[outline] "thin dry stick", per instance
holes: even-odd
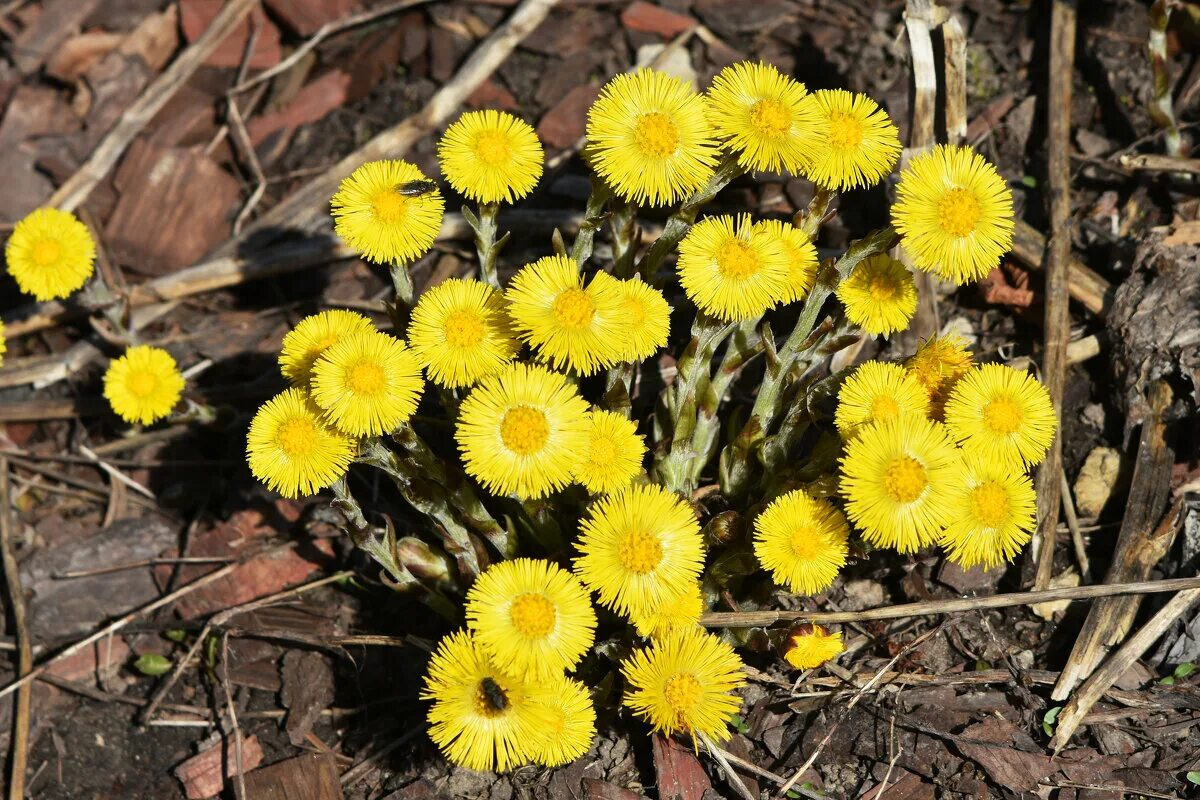
[[[1073,694],[1058,716],[1055,734],[1050,743],[1056,755],[1064,747],[1095,703],[1115,681],[1121,677],[1174,623],[1185,615],[1194,604],[1200,601],[1200,588],[1180,592],[1169,601],[1101,667],[1092,674]]]
[[[711,612],[701,616],[700,625],[712,628],[759,627],[785,621],[804,620],[819,623],[841,623],[947,614],[1028,605],[1061,600],[1077,600],[1178,591],[1200,587],[1200,578],[1192,577],[1150,581],[1080,586],[979,597],[909,603],[851,612],[763,611],[729,612]]]
[[[234,741],[235,767],[237,782],[236,800],[247,800],[243,754],[243,745],[230,681],[228,673],[228,630],[222,634],[222,682],[227,704],[227,709],[230,719],[230,724]]]
[[[1070,531],[1077,561],[1080,568],[1081,582],[1088,583],[1091,579],[1090,563],[1078,521],[1069,483],[1064,472],[1060,470],[1060,488],[1062,509]]]
[[[12,541],[12,506],[10,502],[9,463],[6,457],[0,456],[0,551],[17,638],[17,675],[23,677],[31,672],[32,664],[32,654],[26,618],[24,596]],[[28,739],[30,719],[31,686],[24,686],[18,694],[13,723],[9,791],[9,800],[24,800],[28,751]]]
[[[733,768],[723,751],[715,745],[705,733],[697,733],[698,737],[708,751],[718,763],[725,775],[727,783],[742,797],[746,800],[758,800],[753,794]]]
[[[1038,470],[1037,483],[1039,548],[1034,589],[1047,589],[1053,576],[1053,563],[1060,503],[1060,473],[1062,469],[1062,405],[1066,372],[1066,352],[1070,334],[1068,279],[1071,247],[1070,138],[1076,14],[1074,2],[1054,0],[1052,12],[1048,103],[1049,131],[1050,242],[1045,273],[1044,353],[1041,374],[1058,418],[1058,432],[1045,461]]]
[[[966,138],[968,125],[967,96],[966,37],[960,21],[956,15],[951,13],[942,27],[944,49],[945,121],[948,143],[956,145],[962,144]]]
[[[53,194],[46,204],[70,212],[82,204],[91,192],[116,164],[131,142],[210,55],[257,5],[257,0],[231,0],[226,3],[201,36],[180,54],[171,65],[148,86],[133,104],[124,112],[115,126],[106,135],[87,161]]]
[[[152,491],[138,482],[125,475],[117,469],[100,458],[88,446],[80,444],[79,449],[80,453],[90,459],[114,480],[152,500],[157,499]]]

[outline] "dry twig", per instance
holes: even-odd
[[[22,681],[32,668],[32,653],[26,618],[24,597],[17,562],[13,551],[12,512],[13,507],[10,501],[9,464],[7,457],[0,456],[0,553],[2,557],[5,580],[17,638],[17,675]],[[9,800],[24,800],[30,718],[31,686],[25,684],[18,693],[13,722],[10,765]]]

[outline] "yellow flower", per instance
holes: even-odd
[[[987,275],[1011,247],[1014,222],[1011,191],[992,165],[968,147],[942,146],[913,158],[901,175],[897,188],[897,199],[892,208],[893,225],[902,238],[902,243],[916,266],[959,284],[977,280]]]
[[[503,296],[499,291],[477,280],[452,278],[423,293],[413,311],[408,331],[408,343],[431,380],[440,385],[453,388],[468,386],[499,371],[514,358],[519,348],[505,306]]]
[[[932,337],[922,342],[913,356],[904,363],[905,368],[919,381],[929,395],[930,417],[943,422],[945,403],[955,384],[973,365],[972,355],[963,339],[956,334],[951,333],[942,336]]]
[[[776,583],[787,586],[792,592],[813,595],[830,588],[847,560],[849,527],[844,515],[827,500],[814,498],[798,489],[774,499],[755,520],[754,552],[762,566],[771,572]]]
[[[53,208],[42,208],[34,211],[17,223],[7,244],[5,254],[9,272],[21,291],[43,301],[66,297],[83,286],[92,273],[95,254],[95,246],[88,228],[70,213]]]
[[[467,198],[483,203],[512,202],[529,194],[541,176],[543,168],[543,150],[533,128],[513,115],[495,110],[482,110],[465,113],[447,129],[438,144],[438,157],[442,172],[452,187]]]
[[[619,361],[639,362],[652,356],[666,345],[669,337],[671,308],[661,292],[637,278],[619,280],[604,272],[597,272],[592,283],[613,285],[619,296],[619,317],[621,327]]]
[[[587,450],[580,454],[574,473],[575,479],[594,494],[606,494],[629,485],[641,471],[646,449],[643,438],[636,433],[636,423],[615,412],[596,410],[589,413],[589,444]]]
[[[564,376],[539,367],[517,363],[510,365],[473,389],[461,405],[455,435],[467,472],[495,494],[513,494],[522,499],[539,498],[559,489],[571,481],[573,468],[579,453],[587,449],[589,438],[588,405]]]
[[[978,459],[1022,470],[1037,464],[1043,459],[1054,438],[1057,427],[1057,417],[1047,390],[1041,383],[1026,373],[998,364],[985,364],[966,373],[956,384],[945,406],[946,423],[951,434],[962,446],[965,452]]]
[[[805,623],[796,627],[792,632],[785,647],[784,658],[793,668],[801,670],[813,669],[835,657],[844,651],[841,632],[830,634],[820,625]]]
[[[306,391],[296,388],[290,388],[268,401],[260,408],[251,422],[247,439],[247,456],[251,472],[270,489],[286,497],[315,494],[319,490],[332,484],[345,473],[356,453],[354,440],[328,425]]]
[[[732,692],[745,684],[744,666],[729,644],[697,627],[679,629],[645,648],[635,650],[623,663],[621,669],[627,684],[623,704],[650,724],[654,731],[669,735],[679,732],[704,735],[718,741],[729,740],[728,724],[741,706],[741,698]]]
[[[589,749],[595,734],[595,711],[587,689],[582,683],[560,674],[535,689],[532,697],[546,712],[548,717],[531,750],[532,759],[543,766],[552,767],[564,765],[584,755]]]
[[[788,303],[803,299],[813,286],[816,277],[818,254],[815,247],[803,231],[793,225],[776,220],[763,220],[754,225],[755,230],[764,233],[773,239],[780,241],[787,255],[788,263],[787,279],[783,285],[783,293],[779,300]]]
[[[739,153],[739,164],[747,169],[779,172],[784,169],[798,175],[805,160],[801,136],[810,135],[819,122],[815,107],[802,102],[807,93],[803,84],[783,75],[773,66],[762,63],[741,62],[726,67],[714,77],[707,96],[709,120],[716,134],[726,140],[726,146]]]
[[[703,311],[724,321],[738,321],[759,316],[788,294],[789,268],[788,252],[780,239],[772,236],[764,229],[751,224],[749,215],[740,215],[736,220],[730,215],[708,218],[693,226],[679,245],[678,269],[680,282],[689,298]]]
[[[965,458],[964,467],[953,484],[949,495],[950,517],[938,541],[947,552],[948,559],[966,569],[981,564],[987,569],[1012,560],[1029,541],[1036,522],[1036,493],[1029,477],[998,462]]]
[[[149,424],[167,416],[180,400],[185,382],[172,356],[164,349],[143,345],[129,347],[121,357],[111,362],[104,377],[104,395],[115,413],[128,423]]]
[[[807,155],[805,174],[813,182],[829,189],[838,190],[872,186],[887,176],[897,164],[901,151],[897,129],[885,112],[868,96],[838,89],[818,91],[808,96],[804,102],[814,107],[818,120],[817,125],[805,129],[801,137],[801,146]]]
[[[631,619],[639,636],[659,639],[682,627],[692,627],[697,624],[704,610],[704,601],[700,585],[696,581],[680,595],[668,599],[641,612],[631,614]]]
[[[705,101],[685,81],[651,69],[641,69],[635,73],[619,75],[607,84],[589,111],[586,132],[589,154],[597,173],[622,197],[633,202],[655,206],[669,205],[703,188],[715,171],[720,151],[707,119]]]
[[[917,304],[917,291],[912,275],[900,262],[885,254],[879,254],[863,261],[854,267],[849,277],[841,281],[835,293],[845,308],[847,318],[869,335],[887,335],[906,328],[915,312]]]
[[[284,336],[279,357],[282,374],[293,384],[304,386],[310,382],[312,365],[326,350],[344,337],[358,333],[365,334],[375,332],[375,327],[371,320],[361,314],[349,310],[334,309],[306,317]]]
[[[414,261],[430,249],[441,227],[445,201],[437,188],[418,194],[404,194],[401,189],[407,184],[429,181],[417,167],[405,161],[384,160],[365,163],[344,180],[332,200],[332,213],[335,223],[335,232],[347,245],[371,262],[383,264],[399,264]]]
[[[345,336],[324,352],[312,367],[312,398],[335,427],[351,436],[379,435],[393,431],[416,411],[423,385],[419,362],[402,340],[379,331]]]
[[[428,714],[430,737],[452,763],[478,771],[505,770],[527,763],[531,758],[532,744],[543,737],[546,725],[554,721],[553,713],[533,696],[545,690],[497,668],[481,645],[466,631],[458,631],[442,638],[429,663],[421,696],[433,702]]]
[[[864,428],[873,423],[891,420],[904,415],[928,416],[929,395],[913,375],[897,364],[875,361],[867,361],[856,368],[840,387],[834,423],[845,441],[852,440]]]
[[[3,320],[0,320],[0,365],[2,365],[4,360],[4,355],[7,351],[7,344]]]
[[[697,519],[690,506],[677,496],[660,486],[651,484],[630,487],[602,498],[594,503],[582,525],[577,549],[581,555],[575,560],[575,572],[588,588],[598,593],[601,602],[622,614],[643,614],[688,590],[697,579],[703,562],[703,544]]]
[[[863,534],[865,540],[878,547],[892,547],[903,553],[912,553],[934,541],[948,518],[947,498],[949,489],[961,464],[958,450],[940,424],[913,415],[870,426],[848,444],[841,465],[840,491],[847,501],[847,514]]]
[[[582,375],[589,375],[620,360],[622,331],[620,296],[611,282],[592,280],[586,288],[575,261],[564,256],[554,255],[542,258],[522,268],[513,278],[506,293],[510,317],[521,336],[536,348],[539,359],[549,362],[553,367],[571,369]]]
[[[476,581],[467,594],[465,611],[468,625],[476,640],[499,667],[510,673],[543,680],[574,667],[593,642],[596,617],[588,594],[572,574],[545,560],[518,558],[493,564]]]

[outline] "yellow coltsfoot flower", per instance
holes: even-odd
[[[792,592],[813,595],[830,588],[847,560],[849,527],[844,515],[827,500],[815,498],[798,489],[774,499],[755,520],[754,552],[758,560],[771,574],[776,583],[787,586]]]
[[[707,95],[709,119],[715,133],[726,141],[726,146],[738,153],[739,164],[747,169],[799,174],[805,160],[804,141],[819,123],[815,107],[803,102],[807,92],[803,84],[781,74],[774,66],[763,63],[740,62],[726,67],[714,77]]]
[[[855,266],[850,275],[837,286],[836,295],[845,308],[847,319],[872,336],[882,335],[886,336],[907,327],[915,312],[917,304],[917,293],[913,276],[902,263],[884,253],[866,259]]]
[[[939,538],[939,543],[947,552],[947,558],[965,569],[981,564],[986,570],[1012,560],[1030,540],[1036,521],[1036,494],[1031,480],[1026,474],[1014,471],[1002,462],[964,458],[964,467],[951,487],[948,500],[951,511],[946,527]]]
[[[979,460],[1003,464],[1013,469],[1024,471],[1042,461],[1053,440],[1057,427],[1057,417],[1047,390],[1041,383],[1026,373],[1000,364],[985,364],[966,373],[956,384],[946,404],[945,413],[947,427],[966,453]]]
[[[705,605],[700,584],[696,582],[682,593],[640,612],[631,614],[631,621],[635,627],[639,636],[657,639],[663,638],[678,628],[696,626],[704,610]]]
[[[755,229],[765,233],[782,244],[787,255],[788,263],[787,279],[783,286],[784,293],[778,300],[783,303],[790,303],[803,299],[811,289],[816,278],[818,255],[816,248],[803,230],[791,224],[776,220],[766,220],[755,223]]]
[[[539,359],[546,361],[556,368],[573,370],[581,375],[588,375],[619,362],[622,348],[621,298],[612,280],[594,279],[586,286],[575,261],[564,256],[554,255],[542,258],[522,268],[512,279],[506,293],[509,314],[518,333],[536,349]]]
[[[736,218],[726,215],[707,218],[693,226],[679,245],[678,271],[680,282],[689,298],[704,312],[725,321],[738,321],[757,317],[789,294],[789,254],[780,237],[772,236],[768,229],[751,224],[749,214]]]
[[[127,422],[146,425],[168,416],[181,397],[185,382],[173,357],[164,349],[143,345],[129,347],[121,357],[111,362],[104,377],[104,395],[117,415]]]
[[[816,125],[806,128],[800,143],[806,155],[805,174],[811,181],[827,189],[840,190],[871,186],[879,182],[891,172],[899,159],[901,148],[897,129],[888,116],[873,100],[866,95],[840,90],[819,90],[805,98],[804,103],[811,105],[818,121]]]
[[[503,296],[498,290],[478,280],[452,278],[424,292],[413,311],[408,330],[408,343],[433,382],[449,388],[465,387],[498,372],[514,358],[520,347],[506,309]]]
[[[783,657],[794,669],[806,670],[818,667],[845,651],[841,632],[829,634],[821,625],[803,623],[793,628],[785,645]]]
[[[0,319],[0,365],[2,365],[4,360],[4,355],[7,351],[7,345],[4,322]]]
[[[32,212],[16,224],[6,246],[5,256],[9,272],[21,291],[43,301],[66,297],[82,287],[93,272],[95,246],[88,228],[72,214],[53,208],[41,208]]]
[[[325,351],[344,337],[357,333],[368,334],[376,330],[370,319],[356,312],[340,309],[334,309],[306,317],[284,336],[279,357],[282,374],[294,385],[307,386],[311,378],[311,366]]]
[[[646,449],[643,438],[636,433],[636,423],[620,414],[603,410],[596,410],[589,413],[589,445],[587,450],[579,455],[579,461],[575,468],[575,479],[594,494],[605,494],[628,486],[641,471]]]
[[[897,188],[897,199],[892,208],[893,225],[902,238],[902,244],[916,266],[959,284],[981,279],[999,264],[1001,257],[1011,248],[1014,223],[1011,191],[992,165],[968,147],[940,145],[930,152],[915,156],[902,173]]]
[[[596,272],[593,283],[612,285],[618,296],[621,331],[618,360],[628,362],[639,362],[652,356],[666,346],[669,337],[671,308],[661,292],[638,278],[619,280],[604,272]]]
[[[834,423],[845,441],[852,440],[866,426],[879,422],[889,421],[904,415],[928,416],[929,408],[928,393],[914,375],[897,364],[877,361],[867,361],[857,367],[840,387]]]
[[[332,200],[335,233],[351,248],[373,263],[384,264],[401,264],[414,261],[430,249],[440,229],[444,211],[444,200],[439,189],[424,187],[430,181],[417,167],[405,161],[385,160],[365,163],[344,180]]]
[[[622,614],[643,614],[689,590],[698,577],[703,561],[703,545],[699,524],[693,511],[682,499],[660,486],[650,484],[629,487],[595,501],[582,525],[577,548],[580,555],[575,561],[575,572],[588,588],[598,593],[601,602]]]
[[[973,357],[964,340],[956,334],[951,333],[926,339],[919,345],[915,354],[904,362],[905,369],[913,375],[928,393],[931,418],[944,422],[944,407],[951,391],[959,379],[973,367]]]
[[[588,594],[572,574],[545,560],[518,558],[492,564],[476,581],[467,594],[465,611],[469,627],[478,643],[487,651],[493,662],[509,673],[544,680],[574,667],[593,643],[596,617]]]
[[[441,169],[450,185],[463,196],[481,203],[512,202],[528,195],[543,173],[543,149],[534,130],[524,121],[508,113],[489,109],[465,113],[445,131],[438,144],[438,155]]]
[[[313,494],[333,483],[345,473],[356,454],[355,440],[335,429],[325,421],[320,410],[303,389],[290,388],[265,403],[257,412],[250,425],[247,440],[247,458],[252,473],[270,489],[290,498]]]
[[[589,749],[595,734],[595,710],[587,688],[584,684],[560,674],[553,677],[547,682],[539,684],[532,692],[532,700],[541,706],[547,717],[543,728],[531,747],[531,756],[536,763],[549,767],[564,765],[584,755]]]
[[[626,692],[622,702],[650,724],[654,731],[669,735],[681,732],[694,736],[700,734],[720,742],[730,738],[728,726],[733,716],[741,706],[741,698],[733,691],[745,684],[744,666],[729,644],[697,627],[685,627],[676,630],[645,648],[635,650],[623,663],[621,669],[626,681]]]
[[[588,448],[590,424],[587,403],[563,376],[540,367],[518,363],[510,365],[477,385],[461,404],[455,435],[467,472],[493,494],[513,494],[522,499],[536,499],[559,489],[571,481],[576,459]]]
[[[586,152],[596,171],[622,198],[636,203],[657,206],[670,205],[703,188],[714,173],[719,157],[718,144],[707,118],[705,101],[685,81],[655,70],[643,69],[636,72],[619,75],[606,85],[588,113]]]
[[[934,541],[949,518],[948,492],[961,463],[959,452],[941,424],[915,416],[903,417],[869,426],[847,445],[841,464],[840,492],[846,500],[846,512],[867,541],[876,547],[891,547],[903,553],[912,553]]]
[[[312,398],[335,427],[351,436],[381,435],[393,431],[415,413],[424,383],[421,377],[421,368],[415,356],[401,339],[376,331],[345,336],[321,354],[312,367]]]

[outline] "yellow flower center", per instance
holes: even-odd
[[[364,361],[356,364],[347,371],[345,377],[346,386],[356,395],[374,395],[380,393],[386,388],[387,380],[385,372],[381,366],[373,362]]]
[[[914,501],[921,496],[928,484],[926,469],[919,461],[907,456],[900,456],[889,463],[884,472],[883,480],[886,493],[897,503],[906,504]]]
[[[500,427],[501,438],[506,448],[520,455],[531,455],[540,451],[545,445],[549,435],[549,425],[545,414],[541,410],[527,406],[517,406],[506,412]]]
[[[1003,524],[1009,519],[1010,511],[1008,495],[1002,485],[995,481],[986,481],[973,489],[969,495],[970,507],[972,516],[986,527],[991,528],[997,528]]]
[[[953,189],[945,194],[937,204],[938,225],[947,233],[956,237],[964,237],[973,232],[981,216],[980,204],[973,193],[965,189]]]
[[[776,100],[764,98],[753,104],[750,111],[750,120],[753,127],[761,133],[773,138],[779,138],[784,136],[789,132],[791,125],[791,116],[785,106]]]
[[[889,302],[895,299],[897,293],[897,286],[889,276],[878,274],[871,277],[868,282],[868,290],[872,299],[877,302]]]
[[[664,684],[664,699],[671,710],[675,712],[676,716],[681,720],[691,711],[700,700],[703,694],[703,687],[694,675],[681,673],[671,676]]]
[[[721,246],[716,255],[719,270],[722,276],[734,280],[745,280],[757,274],[760,266],[758,256],[748,243],[739,239],[731,239]]]
[[[157,376],[147,371],[139,371],[130,375],[126,385],[128,389],[136,398],[145,398],[151,395],[157,387],[159,382]]]
[[[474,152],[477,158],[489,166],[497,166],[509,160],[512,150],[509,138],[499,131],[487,131],[479,135],[475,142]]]
[[[617,558],[621,565],[629,571],[638,575],[646,575],[652,572],[662,560],[663,554],[663,549],[658,537],[652,534],[640,531],[632,531],[623,536],[618,546]]]
[[[895,399],[888,395],[879,395],[874,399],[871,409],[871,416],[873,421],[877,422],[890,420],[895,418],[899,413],[899,405]]]
[[[617,451],[615,443],[609,438],[595,438],[591,444],[590,459],[593,465],[600,467],[609,467],[616,461]]]
[[[390,224],[401,222],[406,216],[407,199],[393,188],[389,187],[375,194],[371,201],[371,205],[374,216],[378,222]]]
[[[581,329],[587,326],[592,322],[595,312],[595,306],[592,300],[583,289],[573,288],[563,292],[558,296],[553,305],[553,314],[557,322],[563,327],[571,329]]]
[[[281,425],[277,433],[276,442],[279,448],[288,456],[293,458],[306,456],[314,450],[317,440],[317,430],[313,420],[303,417],[297,417],[289,420]]]
[[[793,554],[801,561],[807,561],[812,559],[816,556],[819,549],[819,537],[817,532],[812,526],[800,526],[793,529],[790,539],[790,546]]]
[[[502,687],[489,677],[481,680],[476,689],[474,705],[474,709],[477,714],[489,718],[495,718],[503,715],[508,706],[508,698]]]
[[[673,154],[677,149],[679,138],[678,130],[673,120],[666,114],[659,112],[651,112],[639,116],[634,129],[634,139],[636,147],[643,155],[658,158],[664,158]]]
[[[48,267],[56,263],[61,257],[63,248],[59,242],[53,239],[42,239],[34,244],[32,250],[32,258],[35,264],[39,267]]]
[[[1019,407],[1011,400],[1007,398],[1000,398],[988,402],[983,408],[983,418],[985,426],[994,433],[1006,435],[1016,432],[1022,424],[1024,417]]]
[[[510,608],[510,619],[515,629],[526,639],[540,639],[545,637],[554,629],[556,618],[555,606],[544,595],[536,593],[525,593],[516,598]]]
[[[446,318],[443,328],[444,337],[447,343],[458,348],[475,348],[483,341],[485,334],[485,325],[481,315],[474,311],[465,309],[452,312]]]
[[[862,121],[853,115],[845,112],[835,111],[829,115],[829,144],[831,148],[839,150],[854,150],[860,146],[864,133]]]

